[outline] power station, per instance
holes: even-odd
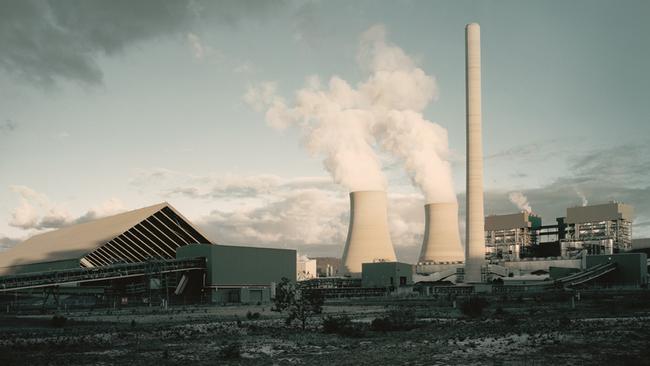
[[[417,265],[398,262],[389,229],[387,195],[385,191],[355,191],[350,193],[350,214],[348,231],[341,258],[297,258],[296,250],[234,246],[215,243],[167,202],[37,235],[0,254],[0,300],[17,302],[22,297],[29,298],[42,293],[88,293],[103,303],[150,304],[156,296],[166,302],[245,303],[267,302],[274,296],[275,285],[285,279],[330,298],[413,294],[414,284],[428,289],[423,293],[469,294],[487,288],[496,280],[508,286],[494,287],[493,291],[540,291],[553,288],[571,289],[590,285],[633,287],[648,286],[647,254],[635,250],[635,242],[645,250],[650,244],[632,241],[632,224],[634,213],[632,206],[616,202],[582,207],[571,207],[551,225],[543,225],[541,217],[529,212],[484,216],[481,85],[481,40],[479,24],[471,23],[465,27],[466,127],[466,218],[464,251],[461,242],[457,202],[431,202],[424,206],[424,233]]]

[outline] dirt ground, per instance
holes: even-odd
[[[335,303],[325,306],[323,315],[314,316],[303,331],[298,325],[286,326],[282,314],[271,312],[269,306],[182,307],[165,310],[145,308],[116,311],[107,310],[83,311],[65,314],[66,322],[58,328],[52,323],[52,315],[30,316],[7,315],[0,317],[0,365],[172,365],[181,364],[204,365],[539,365],[629,365],[650,364],[650,305],[645,298],[582,299],[574,307],[567,301],[514,300],[506,301],[490,300],[490,304],[481,317],[474,319],[464,318],[458,309],[434,301],[410,300],[397,302],[364,301]],[[373,319],[395,309],[416,312],[418,326],[410,330],[384,332],[371,330],[370,323]],[[360,331],[352,336],[323,333],[321,320],[324,314],[344,314],[351,316]],[[246,317],[247,312],[260,313],[260,319],[251,320]]]

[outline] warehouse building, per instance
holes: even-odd
[[[209,300],[213,303],[257,303],[270,301],[275,285],[280,283],[284,277],[294,282],[296,278],[296,250],[221,245],[193,244],[178,249],[177,258],[206,258],[206,270],[203,290]]]
[[[392,290],[402,287],[413,285],[413,274],[414,268],[412,264],[397,262],[376,262],[372,263],[362,263],[362,287],[367,288],[384,288]]]
[[[121,263],[136,263],[156,259],[172,259],[176,257],[176,250],[183,246],[194,243],[212,243],[203,233],[168,203],[163,203],[83,223],[36,235],[8,250],[0,253],[0,276],[14,274],[85,267],[90,268],[106,266]]]
[[[219,245],[212,242],[196,227],[169,204],[163,203],[71,226],[37,235],[0,254],[0,298],[11,291],[11,298],[17,299],[21,296],[28,300],[32,296],[51,292],[59,294],[63,285],[66,293],[84,292],[92,286],[99,302],[106,304],[151,304],[155,300],[165,304],[174,302],[253,303],[269,301],[275,284],[285,278],[296,281],[296,252],[292,250]]]

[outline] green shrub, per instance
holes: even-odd
[[[570,326],[572,322],[571,319],[566,316],[562,316],[558,321],[560,327],[566,327]]]
[[[371,329],[384,332],[389,331],[411,330],[417,327],[415,312],[413,309],[398,309],[389,311],[387,315],[383,317],[375,318],[371,324]]]
[[[460,308],[461,312],[466,316],[472,318],[480,317],[482,315],[483,311],[488,305],[487,299],[478,296],[474,296],[461,303]]]
[[[219,353],[220,357],[226,359],[236,359],[240,358],[241,354],[241,347],[239,343],[231,343],[223,347]]]
[[[51,326],[58,328],[63,327],[66,323],[67,319],[65,316],[59,315],[54,315],[51,320],[50,322]]]
[[[342,315],[340,316],[327,316],[323,318],[322,324],[324,333],[332,334],[336,334],[348,337],[359,337],[363,336],[363,330],[361,326],[352,322],[350,318],[346,315]]]
[[[259,319],[261,315],[260,314],[259,312],[255,312],[253,313],[249,311],[248,311],[246,315],[246,318],[249,320],[255,320]]]

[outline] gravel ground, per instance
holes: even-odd
[[[164,312],[145,308],[115,312],[76,313],[65,315],[68,319],[63,327],[56,328],[51,325],[51,316],[0,317],[0,365],[166,365],[183,364],[204,365],[367,365],[601,365],[650,364],[650,305],[618,306],[615,312],[601,300],[583,301],[577,309],[571,309],[565,304],[497,304],[493,304],[480,319],[462,319],[458,310],[426,304],[419,300],[416,304],[401,303],[398,308],[414,309],[419,319],[417,328],[408,331],[378,332],[370,330],[369,321],[396,306],[366,305],[339,305],[325,307],[328,314],[347,313],[363,331],[352,338],[322,332],[320,315],[311,319],[306,330],[284,324],[281,314],[271,312],[264,306],[194,308],[190,307]],[[248,311],[262,313],[259,320],[247,320],[245,315]]]

